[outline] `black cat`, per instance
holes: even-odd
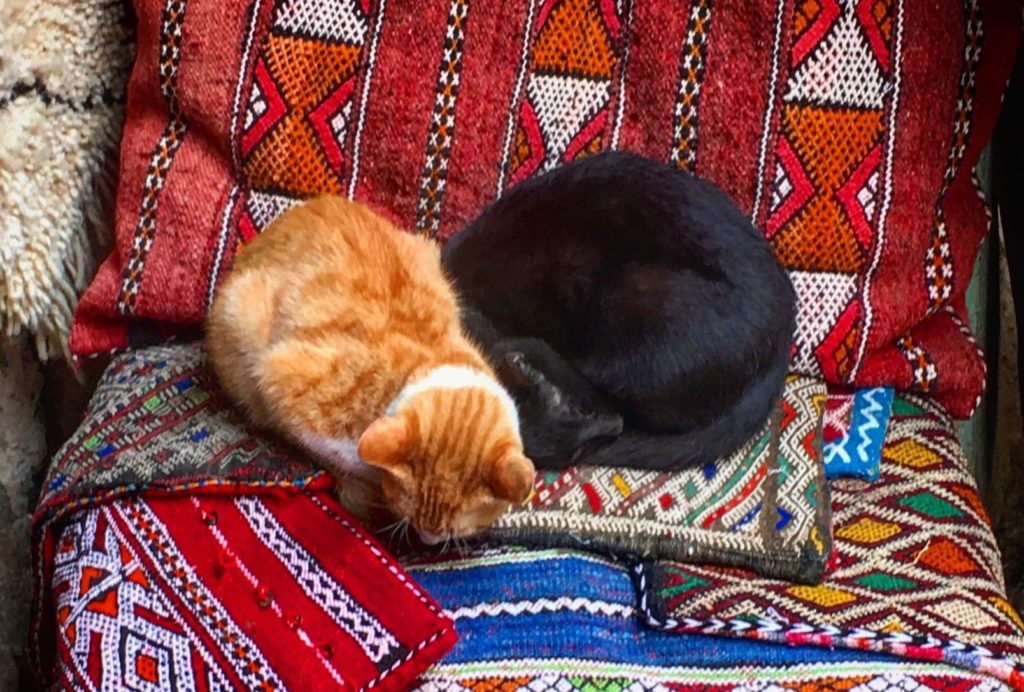
[[[662,163],[621,151],[590,156],[515,185],[443,248],[443,263],[459,294],[467,331],[477,340],[518,402],[526,452],[540,467],[557,468],[576,462],[666,470],[702,464],[737,449],[759,430],[779,398],[787,370],[795,315],[795,296],[789,278],[763,237],[724,193],[707,182]]]

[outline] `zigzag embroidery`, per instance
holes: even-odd
[[[884,407],[876,398],[886,393],[882,387],[863,391],[858,393],[858,397],[867,404],[859,409],[866,420],[856,429],[861,441],[857,446],[857,454],[861,461],[869,461],[869,453],[868,449],[877,439],[872,439],[868,431],[877,430],[883,426],[876,414],[882,414]],[[859,410],[855,406],[855,411]]]
[[[542,598],[534,600],[526,600],[514,602],[486,603],[445,611],[448,616],[454,620],[463,619],[473,619],[486,616],[533,614],[548,612],[568,611],[573,612],[585,611],[591,614],[625,618],[634,616],[635,609],[628,605],[598,601],[580,597],[573,598],[561,597],[557,599]]]
[[[854,463],[873,465],[879,461],[880,449],[888,423],[892,392],[890,388],[877,387],[875,388],[859,390],[855,395],[848,428],[842,431],[842,436],[824,445],[823,453],[826,465],[850,465]]]
[[[848,465],[852,462],[851,458],[846,449],[846,445],[850,439],[848,432],[844,432],[843,437],[838,440],[828,443],[825,450],[825,464],[829,465],[836,463],[834,458],[838,457],[840,463]]]
[[[824,448],[824,458],[826,466],[833,464],[836,457],[839,457],[840,462],[849,466],[852,460],[846,449],[850,439],[850,432],[849,429],[843,431],[842,437],[826,444]]]
[[[859,410],[866,420],[857,428],[857,433],[860,437],[860,442],[857,446],[857,455],[863,463],[867,461],[867,448],[871,443],[871,438],[868,432],[872,430],[877,430],[883,426],[874,415],[882,413],[882,405],[874,397],[882,391],[881,389],[869,389],[859,393],[863,393],[863,399],[867,403]]]

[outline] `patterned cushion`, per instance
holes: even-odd
[[[994,691],[999,687],[985,675],[934,662],[909,662],[885,654],[810,646],[786,647],[763,642],[708,635],[680,635],[647,628],[636,615],[636,594],[627,567],[592,555],[563,550],[525,551],[506,548],[454,558],[405,565],[421,584],[430,591],[455,621],[460,640],[447,656],[428,670],[417,689],[423,692],[576,692],[606,690],[641,692],[771,690],[779,692],[818,690],[916,690]]]
[[[886,436],[894,392],[888,386],[850,391],[830,389],[825,409],[823,428],[823,451],[826,476],[830,479],[849,477],[875,482],[879,478],[883,444]]]
[[[937,406],[923,399],[896,399],[885,445],[880,481],[870,486],[858,481],[837,482],[832,489],[835,560],[823,584],[812,587],[759,578],[746,572],[664,562],[646,562],[636,569],[643,608],[652,627],[683,632],[715,632],[762,640],[888,651],[910,658],[940,660],[986,672],[1024,689],[1024,623],[1006,600],[998,549],[949,419]]]
[[[553,482],[541,475],[532,505],[504,517],[492,537],[504,542],[588,544],[624,554],[708,561],[753,568],[775,577],[820,581],[829,549],[829,513],[821,459],[820,431],[825,387],[807,378],[791,378],[781,404],[763,432],[732,457],[714,465],[677,474],[636,473],[624,470],[585,468],[558,475]],[[332,481],[295,452],[269,436],[248,429],[220,391],[200,343],[146,348],[116,357],[97,388],[84,423],[60,451],[49,469],[38,515],[57,515],[77,505],[141,490],[227,487],[323,487]]]
[[[118,199],[116,247],[80,304],[71,347],[80,356],[163,337],[167,330],[201,323],[217,282],[240,246],[296,200],[321,191],[352,195],[387,210],[407,229],[447,239],[509,185],[565,161],[606,148],[632,149],[692,170],[720,184],[766,233],[791,274],[800,299],[794,366],[834,383],[889,384],[932,392],[957,416],[969,414],[983,385],[982,362],[965,323],[963,297],[987,220],[970,175],[993,124],[1019,33],[1020,16],[1010,1],[982,0],[909,6],[904,0],[759,0],[749,3],[529,0],[495,3],[364,0],[135,0],[139,50],[130,85]]]
[[[108,367],[77,433],[59,450],[48,472],[34,520],[36,579],[31,647],[40,679],[74,689],[92,686],[114,689],[203,689],[318,688],[327,678],[359,690],[365,686],[401,690],[454,643],[450,622],[335,501],[330,480],[275,442],[250,435],[215,387],[198,345],[162,346],[122,355]]]
[[[191,690],[232,689],[408,689],[409,683],[453,646],[456,636],[450,620],[346,515],[327,490],[254,495],[202,494],[122,498],[73,512],[49,535],[40,552],[42,608],[36,614],[33,646],[43,683],[70,689]]]
[[[992,689],[946,666],[889,662],[884,654],[842,650],[842,646],[883,648],[899,655],[934,659],[1024,683],[1005,655],[1020,661],[1020,626],[1004,600],[994,542],[946,418],[927,401],[894,402],[881,483],[871,486],[845,480],[834,489],[837,552],[825,585],[813,587],[759,578],[747,571],[654,561],[630,575],[630,563],[562,550],[502,550],[433,557],[410,565],[411,573],[456,622],[462,642],[426,676],[423,689],[482,689],[490,679],[501,689],[638,685],[637,689],[670,689],[680,678],[698,685],[746,678],[795,686],[866,684]],[[267,531],[270,522],[249,520],[268,513],[316,559],[336,585],[392,631],[406,650],[424,642],[423,654],[407,663],[409,674],[441,653],[440,620],[422,601],[410,602],[405,574],[349,529],[329,493],[330,482],[283,447],[248,432],[216,389],[198,345],[178,345],[143,350],[117,357],[101,383],[82,428],[59,453],[47,478],[36,519],[35,656],[47,679],[96,669],[123,675],[122,659],[152,678],[177,660],[173,632],[200,633],[183,596],[203,592],[174,585],[192,573],[203,577],[202,585],[235,624],[298,608],[322,612],[322,603],[301,597],[286,569],[294,555]],[[151,610],[173,631],[122,657],[121,637],[156,636],[143,622]],[[319,614],[301,623],[314,643],[337,637],[338,648],[367,640],[332,627],[313,629]],[[258,647],[272,671],[291,686],[303,670],[283,663],[277,643]],[[719,636],[743,630],[759,638],[814,645],[795,649]],[[194,666],[221,654],[217,640],[200,639]],[[302,643],[286,651],[323,668],[321,660]],[[188,561],[188,570],[153,558],[153,551]],[[665,628],[705,631],[708,637],[687,635],[685,644]],[[369,581],[378,595],[365,602],[356,595]],[[391,604],[411,614],[398,623],[391,619]],[[108,616],[116,606],[121,630]],[[246,635],[261,640],[263,625]],[[631,576],[643,585],[637,599]],[[742,617],[761,617],[755,627]]]
[[[587,466],[539,474],[531,502],[502,516],[490,535],[512,543],[583,547],[617,552],[748,567],[764,575],[807,582],[820,582],[830,550],[830,518],[821,455],[820,429],[825,398],[825,386],[810,378],[790,377],[779,406],[762,431],[737,452],[704,467],[669,473]]]

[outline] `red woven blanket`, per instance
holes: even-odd
[[[203,494],[186,496],[165,494],[122,499],[73,512],[59,529],[47,532],[38,565],[44,589],[35,624],[36,661],[46,685],[72,689],[303,690],[326,689],[403,689],[450,648],[457,637],[450,621],[424,592],[348,517],[326,489],[254,495]]]

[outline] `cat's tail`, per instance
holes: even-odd
[[[785,373],[777,369],[751,384],[739,402],[726,412],[700,427],[678,434],[651,434],[627,427],[620,436],[585,451],[572,463],[580,464],[637,468],[658,471],[674,471],[710,463],[739,449],[761,430],[773,413],[782,391]]]
[[[684,434],[649,434],[630,429],[625,430],[620,436],[581,455],[575,464],[636,468],[654,471],[676,471],[713,462],[719,457],[736,450],[748,440],[749,436],[739,438],[728,434],[734,430],[733,426],[726,427],[720,418],[707,427],[697,429]]]

